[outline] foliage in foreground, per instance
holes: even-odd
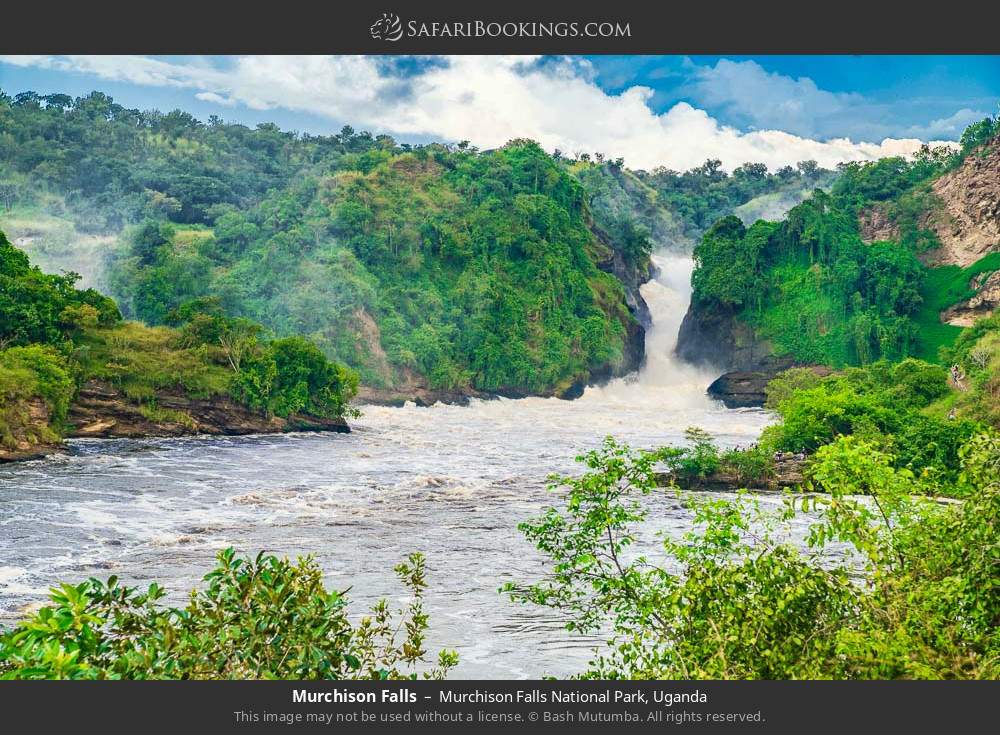
[[[520,527],[552,563],[550,576],[527,587],[506,586],[513,599],[554,608],[570,619],[569,629],[592,634],[610,626],[610,650],[592,661],[585,678],[870,679],[905,678],[1000,678],[1000,527],[1000,438],[981,434],[962,449],[962,503],[941,505],[921,496],[943,492],[921,486],[929,480],[894,466],[893,458],[859,437],[842,437],[818,451],[812,488],[828,495],[790,495],[780,515],[763,511],[758,502],[742,496],[737,500],[685,499],[696,526],[679,540],[664,538],[665,565],[634,554],[637,526],[647,518],[640,497],[653,491],[657,452],[634,452],[608,438],[603,447],[580,458],[590,470],[580,477],[558,477],[553,487],[567,490],[566,505]],[[792,520],[809,522],[807,552],[798,551],[783,534]]]
[[[294,562],[261,553],[254,559],[237,557],[232,548],[219,553],[217,567],[205,577],[206,587],[193,592],[186,608],[165,607],[157,604],[166,592],[154,582],[145,592],[120,585],[114,576],[105,584],[93,578],[76,586],[65,584],[51,592],[52,604],[0,637],[0,678],[16,679],[414,679],[423,668],[423,678],[442,678],[457,662],[457,653],[441,650],[435,666],[428,666],[424,644],[428,621],[421,598],[426,585],[423,556],[416,553],[394,568],[412,600],[404,610],[392,611],[383,599],[356,626],[349,620],[346,594],[324,589],[321,570],[310,556]]]

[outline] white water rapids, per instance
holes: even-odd
[[[470,407],[365,407],[351,434],[307,434],[229,438],[73,441],[69,454],[0,468],[0,623],[11,624],[55,582],[116,574],[129,583],[162,582],[178,604],[211,566],[216,552],[230,544],[245,553],[315,554],[333,588],[348,588],[356,613],[381,596],[403,602],[391,567],[412,550],[426,553],[429,575],[430,650],[443,646],[459,649],[458,678],[501,678],[563,676],[581,671],[598,641],[571,635],[550,611],[513,604],[496,591],[505,581],[532,582],[545,570],[540,557],[515,526],[560,501],[544,490],[549,473],[579,471],[572,458],[611,434],[636,446],[651,447],[682,441],[684,428],[695,424],[715,434],[723,446],[753,443],[769,417],[761,410],[727,410],[704,395],[712,376],[676,362],[670,355],[690,296],[691,261],[688,257],[660,254],[654,258],[660,274],[641,289],[654,321],[647,337],[647,365],[638,375],[588,389],[578,400],[540,399],[474,401]],[[690,515],[670,496],[651,499],[649,529],[679,534],[690,528]]]

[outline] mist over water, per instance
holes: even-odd
[[[542,399],[475,401],[468,407],[365,407],[351,434],[301,434],[251,437],[73,441],[67,455],[0,468],[0,621],[9,625],[58,581],[117,574],[130,584],[160,580],[179,604],[210,568],[217,551],[230,545],[245,553],[315,554],[333,588],[348,588],[356,612],[380,597],[405,601],[390,568],[412,550],[427,554],[429,575],[430,648],[457,647],[462,661],[454,676],[468,678],[563,676],[581,671],[598,641],[569,634],[552,612],[513,604],[496,592],[505,581],[535,581],[545,570],[540,557],[515,526],[560,501],[544,488],[550,472],[579,472],[572,458],[612,435],[640,448],[680,442],[687,426],[700,425],[728,446],[753,443],[769,419],[762,410],[727,410],[704,394],[714,376],[673,360],[672,351],[690,296],[691,258],[663,253],[653,257],[659,274],[641,288],[654,320],[646,340],[647,362],[640,373],[589,389],[577,400]],[[671,496],[649,498],[650,520],[643,541],[655,554],[654,531],[676,535],[690,529],[690,514]]]

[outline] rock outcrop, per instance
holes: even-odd
[[[48,426],[51,419],[49,409],[43,400],[36,397],[28,400],[18,408],[18,420],[8,427],[11,433],[7,443],[0,443],[0,463],[29,460],[39,458],[59,450],[59,445]]]
[[[131,438],[153,436],[176,436],[196,434],[235,435],[297,431],[321,431],[350,432],[349,426],[343,418],[332,419],[296,414],[285,418],[260,414],[228,398],[222,397],[195,399],[180,393],[162,393],[156,397],[155,408],[144,407],[129,400],[116,387],[92,380],[82,387],[70,408],[67,420],[69,437]]]
[[[359,405],[367,404],[396,407],[400,407],[408,403],[412,403],[420,407],[428,407],[440,402],[444,404],[465,406],[469,404],[471,398],[490,398],[494,396],[469,389],[456,391],[431,389],[422,383],[411,383],[400,387],[392,388],[379,388],[368,386],[360,386],[355,402]]]
[[[758,339],[750,326],[742,322],[729,310],[716,308],[708,309],[692,303],[682,322],[675,352],[678,357],[690,363],[718,370],[722,374],[706,390],[712,398],[722,401],[727,408],[763,407],[766,398],[765,387],[778,373],[793,367],[809,367],[822,376],[831,373],[828,367],[801,363],[788,356],[775,356],[768,341]]]
[[[976,291],[975,295],[968,299],[950,307],[941,313],[941,321],[954,326],[965,327],[972,326],[977,319],[991,315],[1000,305],[1000,271],[995,271],[987,274],[982,274],[973,279],[970,288]]]
[[[750,326],[740,321],[732,310],[716,308],[709,309],[692,302],[682,322],[675,352],[680,359],[693,364],[717,370],[722,374],[706,390],[710,396],[721,401],[729,408],[762,407],[765,399],[764,389],[769,381],[781,371],[800,365],[789,357],[777,357],[772,354],[772,346],[768,341],[758,339]]]
[[[711,397],[722,401],[727,408],[763,407],[766,399],[766,386],[777,374],[792,367],[808,367],[821,377],[833,373],[829,367],[817,365],[802,365],[787,357],[772,357],[761,361],[756,371],[732,371],[723,374],[708,387],[707,392]]]
[[[878,241],[897,241],[900,237],[900,231],[898,226],[889,216],[884,208],[876,206],[864,210],[859,213],[859,232],[862,240],[866,243],[870,243]]]
[[[591,382],[597,382],[639,370],[645,359],[645,332],[652,326],[651,313],[640,291],[641,285],[651,278],[653,265],[648,261],[637,267],[628,262],[621,251],[601,229],[592,224],[592,229],[600,243],[605,246],[608,255],[597,263],[600,269],[614,276],[623,286],[625,293],[625,305],[634,318],[633,322],[626,326],[626,333],[622,364],[609,366],[591,376]]]
[[[286,418],[259,414],[225,397],[195,399],[180,393],[165,392],[158,395],[155,404],[139,405],[130,400],[115,387],[102,382],[90,381],[82,387],[68,412],[65,435],[70,438],[130,438],[179,436],[199,434],[222,435],[237,435],[299,431],[350,432],[346,420],[295,414]],[[36,459],[62,450],[63,446],[48,428],[50,417],[44,401],[34,399],[27,404],[30,415],[26,418],[23,436],[17,436],[14,446],[0,446],[0,463]],[[50,439],[38,439],[47,434]]]
[[[925,254],[923,258],[929,265],[949,265],[968,266],[989,253],[1000,249],[1000,138],[980,151],[971,153],[959,168],[937,179],[932,186],[932,191],[943,204],[942,211],[929,214],[928,226],[936,232],[942,246]]]
[[[954,265],[966,268],[989,253],[1000,250],[1000,140],[996,140],[984,148],[969,155],[959,168],[940,177],[931,184],[929,194],[935,205],[918,217],[917,226],[935,232],[941,246],[920,254],[920,260],[931,266]],[[859,228],[862,239],[866,242],[900,239],[900,229],[884,206],[874,206],[859,214]]]
[[[691,364],[722,370],[756,371],[761,369],[772,357],[772,347],[769,342],[757,338],[750,326],[740,321],[730,309],[718,307],[707,308],[692,301],[682,321],[675,350],[677,357]]]
[[[689,477],[675,476],[670,473],[657,473],[656,480],[659,486],[675,486],[685,490],[726,492],[744,489],[762,491],[779,491],[800,486],[804,482],[809,460],[804,454],[778,453],[774,458],[772,469],[764,478],[744,478],[732,472],[717,472],[704,477]]]

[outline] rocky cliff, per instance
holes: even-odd
[[[940,177],[930,184],[927,200],[929,206],[917,219],[917,225],[934,233],[941,245],[918,255],[930,267],[946,265],[968,266],[990,253],[1000,249],[1000,138],[981,149],[971,153],[958,168]],[[862,239],[866,242],[881,240],[900,240],[900,227],[893,218],[887,205],[878,205],[862,211],[859,216],[859,227]]]
[[[982,259],[991,253],[1000,252],[1000,140],[995,140],[987,146],[970,154],[959,167],[920,187],[910,203],[918,202],[924,211],[916,216],[915,224],[919,229],[932,231],[941,245],[918,255],[928,267],[955,266],[965,268],[978,262],[968,286],[972,296],[950,306],[940,314],[941,321],[957,326],[969,326],[977,319],[992,313],[1000,306],[1000,271],[984,269]],[[763,387],[773,374],[793,365],[790,360],[773,357],[770,343],[757,337],[749,326],[738,319],[736,313],[718,305],[704,306],[693,300],[681,326],[676,354],[688,362],[710,366],[725,374],[709,388],[709,393],[723,400],[731,407],[759,405],[763,398]],[[901,240],[901,227],[896,219],[900,210],[893,201],[865,208],[859,215],[859,231],[864,242]]]
[[[1000,271],[981,274],[973,278],[969,286],[975,293],[972,297],[950,307],[941,313],[941,321],[954,326],[965,327],[971,326],[978,319],[992,314],[1000,305]]]
[[[918,218],[918,226],[934,233],[941,245],[918,255],[930,267],[951,266],[968,267],[991,253],[1000,252],[1000,138],[981,149],[969,155],[958,168],[940,177],[930,185],[927,200],[931,205]],[[979,273],[967,285],[973,296],[949,307],[940,314],[941,322],[962,327],[972,326],[976,319],[992,314],[1000,304],[1000,271]],[[890,215],[886,206],[876,206],[863,211],[859,218],[860,233],[865,242],[900,239],[900,228]]]
[[[639,289],[652,275],[652,265],[648,257],[644,258],[638,263],[631,262],[602,229],[592,225],[592,229],[600,242],[607,249],[607,253],[597,264],[600,269],[614,276],[622,284],[625,294],[625,305],[634,319],[633,323],[627,325],[622,365],[608,366],[604,376],[598,374],[593,377],[598,379],[622,375],[640,369],[645,359],[645,331],[651,327],[651,317],[649,309]]]
[[[751,371],[760,369],[772,357],[772,347],[768,342],[759,340],[748,325],[740,321],[732,310],[715,306],[707,307],[693,300],[681,324],[675,354],[684,361],[722,371],[731,370]]]
[[[922,258],[930,265],[949,265],[968,266],[989,253],[1000,249],[1000,139],[996,139],[981,151],[970,154],[959,168],[937,179],[932,186],[933,193],[943,205],[941,209],[928,215],[928,225],[937,234],[942,246],[927,253]]]
[[[751,328],[737,318],[734,312],[725,309],[709,308],[692,302],[682,322],[675,354],[687,362],[716,370],[722,374],[706,389],[709,395],[721,401],[729,408],[761,407],[765,399],[764,389],[769,381],[780,372],[798,365],[791,357],[775,357],[769,342],[757,338]]]

